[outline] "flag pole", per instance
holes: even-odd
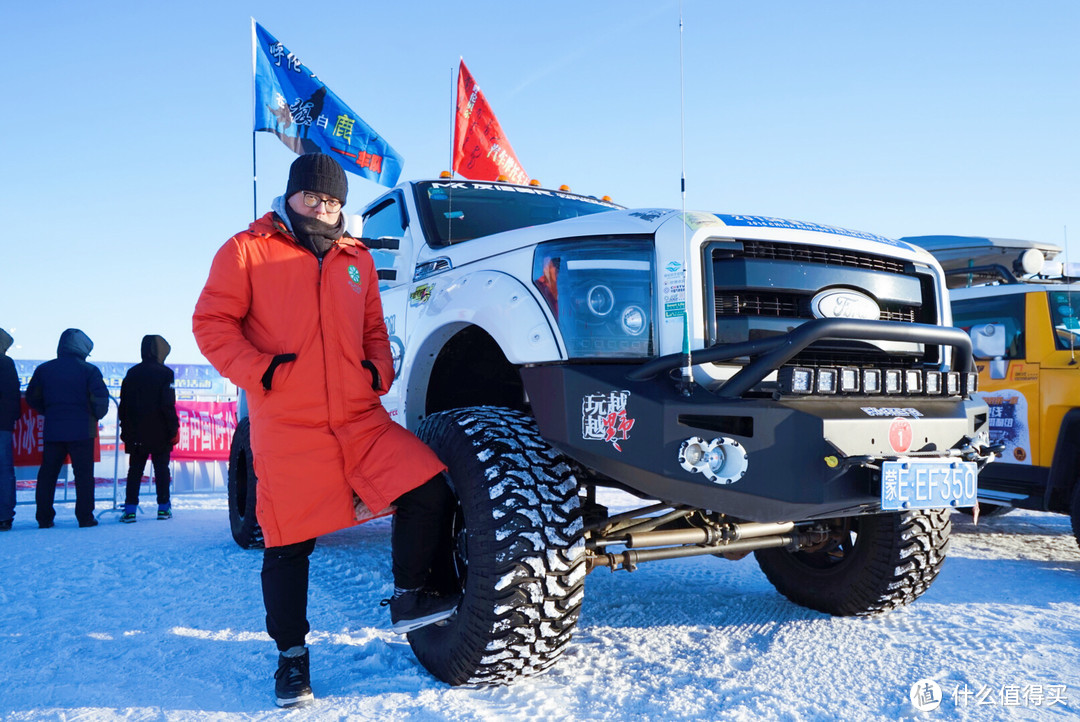
[[[253,185],[253,220],[258,219],[257,182],[256,145],[256,133],[255,126],[257,95],[256,64],[257,43],[255,21],[251,16],[252,58],[252,161]]]
[[[454,68],[450,68],[451,89],[450,118],[450,161],[449,165],[450,179],[453,182],[455,175],[454,161],[455,153],[456,117],[457,111],[456,105],[457,97],[457,91],[454,72]],[[452,243],[452,213],[448,212],[453,209],[453,188],[451,183],[447,191],[447,240]],[[461,60],[459,55],[459,66]]]
[[[450,86],[451,92],[450,115],[450,160],[449,167],[451,180],[453,180],[455,174],[454,163],[454,158],[455,150],[454,146],[456,125],[456,84],[453,66],[450,70]]]

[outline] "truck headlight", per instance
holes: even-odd
[[[597,284],[588,291],[587,298],[587,304],[588,310],[596,316],[601,317],[607,316],[612,310],[615,304],[615,299],[612,291],[608,286],[601,284]]]
[[[597,239],[593,240],[557,241],[539,244],[534,252],[533,282],[548,304],[557,321],[569,358],[639,358],[652,356],[654,352],[654,251],[651,241],[632,239]]]
[[[621,324],[623,331],[632,336],[638,336],[647,328],[647,313],[640,307],[635,305],[631,305],[626,307],[623,311]]]

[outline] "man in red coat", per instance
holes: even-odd
[[[372,256],[365,246],[345,232],[346,174],[334,158],[318,153],[300,156],[292,163],[286,193],[273,201],[273,210],[227,241],[216,254],[193,316],[193,332],[203,355],[224,375],[245,391],[249,408],[254,469],[258,477],[256,514],[266,542],[261,576],[267,628],[280,653],[275,686],[278,706],[290,706],[312,700],[305,637],[310,628],[306,616],[309,559],[317,537],[397,508],[392,534],[392,561],[395,590],[390,609],[394,631],[405,632],[452,616],[460,597],[428,588],[429,576],[448,535],[454,500],[442,474],[446,467],[425,444],[390,418],[379,400],[393,382],[393,363]]]

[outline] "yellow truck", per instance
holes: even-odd
[[[946,272],[954,324],[969,333],[979,377],[979,396],[989,405],[991,442],[1003,446],[999,460],[980,471],[978,496],[982,515],[1006,512],[1015,507],[1070,514],[1074,533],[1080,545],[1080,351],[1080,282],[1056,244],[1013,239],[959,236],[916,236],[900,239],[930,250]]]

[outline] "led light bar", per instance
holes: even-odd
[[[826,366],[818,367],[790,366],[781,368],[777,374],[777,383],[781,395],[852,395],[873,396],[877,395],[900,396],[969,396],[978,390],[978,373],[943,372],[935,369],[860,368],[851,366],[834,367]]]

